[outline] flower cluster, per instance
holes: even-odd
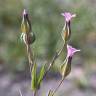
[[[54,91],[50,90],[48,94],[48,96],[54,96],[54,95],[62,83],[66,76],[68,76],[71,71],[71,64],[73,56],[76,52],[81,51],[77,49],[68,44],[69,41],[71,36],[71,22],[72,18],[76,17],[76,14],[72,14],[69,12],[61,13],[62,17],[63,15],[65,19],[65,22],[63,30],[61,35],[64,42],[63,41],[64,45],[60,50],[58,53],[57,51],[53,58],[48,67],[46,71],[45,69],[45,65],[42,66],[40,70],[39,74],[37,74],[37,65],[34,59],[33,52],[32,50],[31,52],[30,44],[31,44],[35,41],[35,37],[34,32],[32,32],[31,24],[29,18],[27,11],[24,9],[22,17],[21,30],[22,31],[21,38],[25,44],[27,48],[27,52],[29,63],[30,70],[31,76],[31,85],[32,89],[34,92],[34,96],[36,96],[37,91],[41,88],[40,87],[41,83],[46,75],[50,70],[50,69],[53,65],[55,61],[60,55],[63,49],[66,48],[67,48],[67,53],[66,58],[63,63],[60,67],[60,72],[62,76],[62,79],[60,83]]]

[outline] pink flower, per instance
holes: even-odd
[[[69,12],[64,12],[66,13],[61,13],[61,15],[65,17],[66,22],[72,21],[70,20],[75,17],[76,17],[76,14],[72,14]]]
[[[67,44],[67,58],[72,57],[76,52],[81,51],[77,49],[72,47],[73,46],[71,46]]]

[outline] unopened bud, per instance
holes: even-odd
[[[21,26],[21,30],[23,33],[27,33],[31,32],[31,23],[30,23],[27,11],[24,9],[23,13]]]

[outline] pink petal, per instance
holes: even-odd
[[[64,12],[66,13],[61,13],[61,15],[65,17],[66,22],[69,22],[72,18],[76,17],[76,14],[72,14],[69,12]]]
[[[73,46],[67,45],[67,57],[72,57],[76,52],[81,51],[77,49],[72,47]]]

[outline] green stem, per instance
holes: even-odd
[[[49,65],[49,66],[46,72],[45,73],[44,78],[43,76],[43,80],[53,65],[55,61],[60,55],[62,52],[64,48],[65,44],[64,44],[62,48],[57,52],[56,53],[53,58],[50,64]]]

